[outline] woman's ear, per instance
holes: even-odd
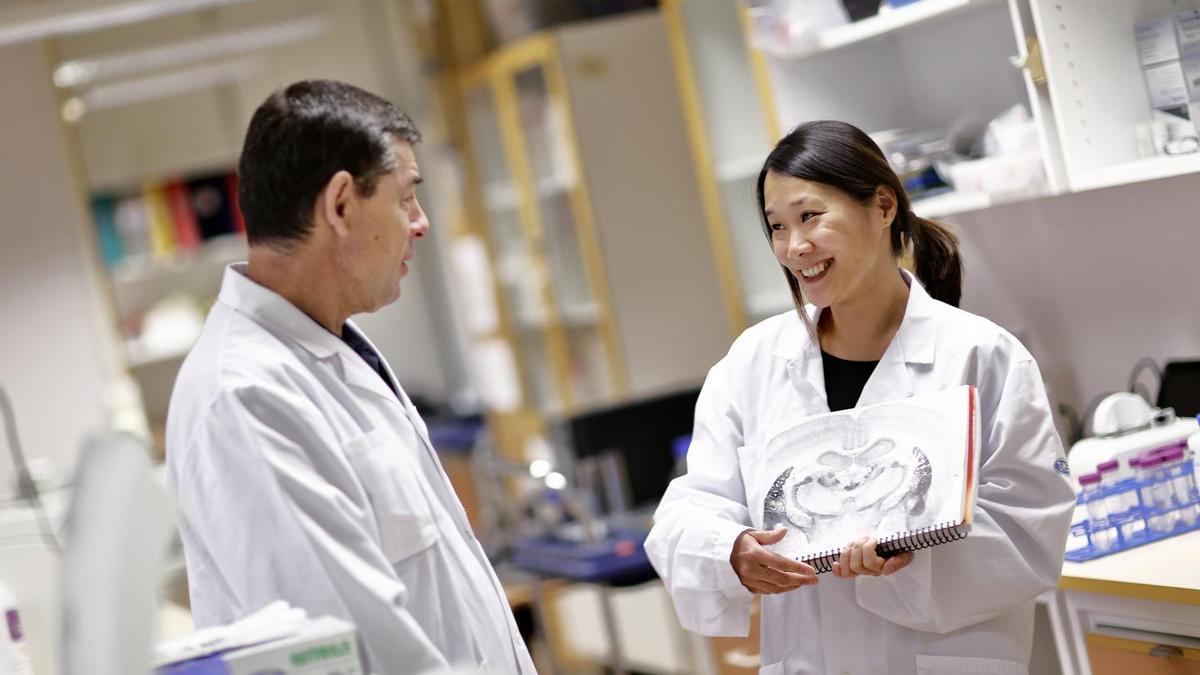
[[[346,171],[342,170],[333,175],[322,190],[314,207],[314,222],[319,226],[330,226],[338,236],[345,236],[349,231],[349,226],[346,217],[346,211],[352,198],[355,194],[353,177]]]
[[[876,190],[874,201],[875,202],[876,212],[882,217],[882,226],[885,228],[890,227],[897,215],[898,201],[895,191],[890,187],[886,185],[880,185]]]

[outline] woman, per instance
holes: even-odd
[[[945,227],[914,215],[902,185],[876,144],[860,130],[842,122],[805,123],[780,141],[768,157],[758,179],[758,205],[768,237],[787,278],[798,309],[763,321],[745,332],[710,371],[698,402],[687,474],[673,481],[661,504],[645,547],[673,598],[683,626],[706,635],[747,635],[752,597],[761,594],[762,673],[1026,673],[1032,637],[1034,598],[1058,582],[1074,496],[1037,364],[1017,340],[993,323],[958,309],[963,271],[955,237]],[[978,506],[970,535],[962,541],[884,560],[876,556],[872,539],[848,541],[830,577],[767,549],[788,532],[753,530],[746,495],[752,456],[768,439],[768,430],[787,420],[943,390],[964,383],[978,387],[982,446]],[[898,267],[901,256],[912,251],[916,277]]]

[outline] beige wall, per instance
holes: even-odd
[[[107,427],[108,417],[104,402],[106,383],[114,369],[112,326],[101,302],[93,270],[93,257],[84,234],[91,231],[71,170],[41,45],[25,45],[0,48],[0,161],[0,309],[0,383],[8,392],[15,408],[22,444],[28,456],[54,459],[66,470],[72,465],[85,434]],[[13,470],[6,454],[0,458],[0,499],[13,495]]]
[[[1130,371],[1139,358],[1200,357],[1200,179],[1192,175],[1011,205],[949,219],[960,225],[967,267],[963,307],[989,317],[1020,335],[1037,358],[1055,397],[1081,411],[1097,393],[1125,389]],[[1148,376],[1142,381],[1156,392],[1154,379]]]

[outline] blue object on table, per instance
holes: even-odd
[[[644,550],[645,532],[614,531],[610,537],[597,543],[578,542],[551,536],[530,538],[516,543],[512,564],[526,571],[576,582],[605,583],[615,586],[634,585],[657,577]]]
[[[217,653],[202,657],[159,667],[155,671],[155,675],[229,675],[229,670],[221,654]]]
[[[431,443],[438,452],[461,454],[468,454],[473,450],[476,440],[485,427],[482,422],[461,420],[447,421],[435,421],[428,422],[428,430]]]
[[[691,444],[692,436],[691,434],[686,434],[678,437],[673,440],[672,445],[673,458],[676,460],[686,457]]]
[[[1200,519],[1195,519],[1190,523],[1181,518],[1167,531],[1155,531],[1149,525],[1151,519],[1167,517],[1182,510],[1200,508],[1200,495],[1193,493],[1190,500],[1164,508],[1158,508],[1143,501],[1143,491],[1163,482],[1169,483],[1194,471],[1193,462],[1190,458],[1169,470],[1163,480],[1140,480],[1129,478],[1109,487],[1097,491],[1090,499],[1109,500],[1122,500],[1131,493],[1136,496],[1137,505],[1123,512],[1109,515],[1105,527],[1094,530],[1088,519],[1072,525],[1072,535],[1085,537],[1089,543],[1083,547],[1065,552],[1065,559],[1074,562],[1083,562],[1133,548],[1195,530],[1200,530]],[[1126,525],[1144,520],[1145,525],[1132,536],[1126,534]],[[1107,547],[1096,546],[1093,542],[1098,535],[1116,539]],[[1077,505],[1085,506],[1085,495],[1081,494],[1077,499]]]

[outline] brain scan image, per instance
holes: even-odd
[[[939,431],[949,426],[937,411],[915,406],[900,408],[887,406],[822,416],[784,432],[767,443],[768,462],[762,480],[769,480],[762,503],[763,527],[768,530],[783,525],[790,533],[773,549],[782,554],[800,558],[811,552],[839,549],[859,536],[875,536],[912,530],[954,517],[935,488],[939,480],[958,480],[953,474],[962,475],[961,462],[947,456],[947,443],[938,442]]]

